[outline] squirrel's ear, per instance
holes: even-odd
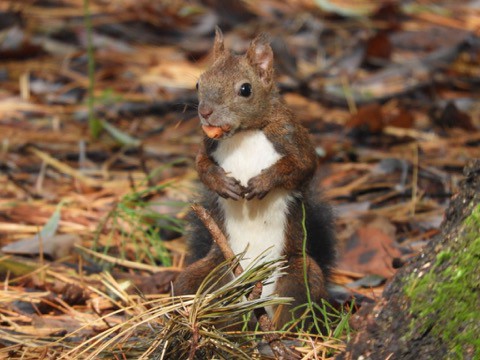
[[[215,28],[215,34],[214,47],[213,51],[214,59],[217,59],[224,51],[224,39],[223,34],[221,30],[217,25]]]
[[[248,50],[246,55],[248,60],[257,70],[261,78],[264,83],[269,84],[273,79],[273,52],[269,42],[268,36],[265,34],[261,34],[254,39],[251,44]]]

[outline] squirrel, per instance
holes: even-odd
[[[264,262],[284,257],[287,266],[283,273],[274,275],[271,283],[263,287],[262,296],[273,294],[294,299],[290,305],[267,310],[277,327],[281,327],[300,314],[290,311],[308,301],[304,279],[303,237],[303,205],[305,209],[305,223],[307,231],[307,274],[311,300],[317,303],[327,296],[326,283],[335,259],[335,240],[332,210],[328,203],[324,202],[316,189],[314,177],[317,166],[317,156],[306,129],[297,122],[294,116],[284,103],[275,84],[273,62],[273,52],[266,35],[255,37],[245,55],[236,55],[225,49],[223,34],[217,26],[215,36],[213,54],[214,61],[210,68],[200,76],[197,87],[199,101],[198,114],[205,136],[195,162],[198,174],[205,187],[200,203],[208,210],[225,234],[235,255],[247,251],[240,263],[245,269],[251,261],[264,254]],[[190,231],[187,237],[188,247],[187,266],[173,283],[174,295],[194,294],[206,276],[225,259],[206,228],[195,215],[190,214]]]

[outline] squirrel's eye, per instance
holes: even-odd
[[[251,84],[247,83],[243,83],[245,84],[242,84],[239,91],[239,95],[243,97],[248,97],[250,96],[252,92],[252,88]]]
[[[199,86],[199,82],[197,82],[196,85],[196,89],[198,92]]]

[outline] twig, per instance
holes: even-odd
[[[264,337],[277,359],[282,359],[289,360],[300,359],[301,355],[295,350],[287,347],[280,339],[279,335],[273,332],[274,328],[270,319],[264,308],[262,308],[255,312],[261,330],[265,332]],[[235,256],[228,243],[227,239],[208,211],[202,206],[198,204],[193,204],[192,209],[203,223],[212,236],[213,239],[220,249],[227,260],[232,260]],[[262,285],[261,282],[257,283],[249,296],[249,299],[258,299],[261,295]],[[243,270],[239,263],[234,270],[234,275],[238,277],[243,271]]]
[[[219,247],[226,260],[229,260],[235,258],[235,254],[231,249],[228,243],[227,239],[221,230],[207,210],[202,206],[198,204],[192,204],[192,209],[203,223],[212,236],[212,237],[215,242]],[[242,265],[238,264],[233,271],[235,276],[238,277],[243,271]]]

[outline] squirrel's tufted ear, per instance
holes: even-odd
[[[224,51],[224,39],[223,34],[221,30],[217,25],[215,28],[215,36],[213,53],[214,59],[217,59]]]
[[[259,34],[252,42],[248,50],[246,55],[248,60],[257,70],[262,80],[265,84],[270,84],[273,79],[273,52],[271,47],[269,43],[269,37],[265,34]]]

